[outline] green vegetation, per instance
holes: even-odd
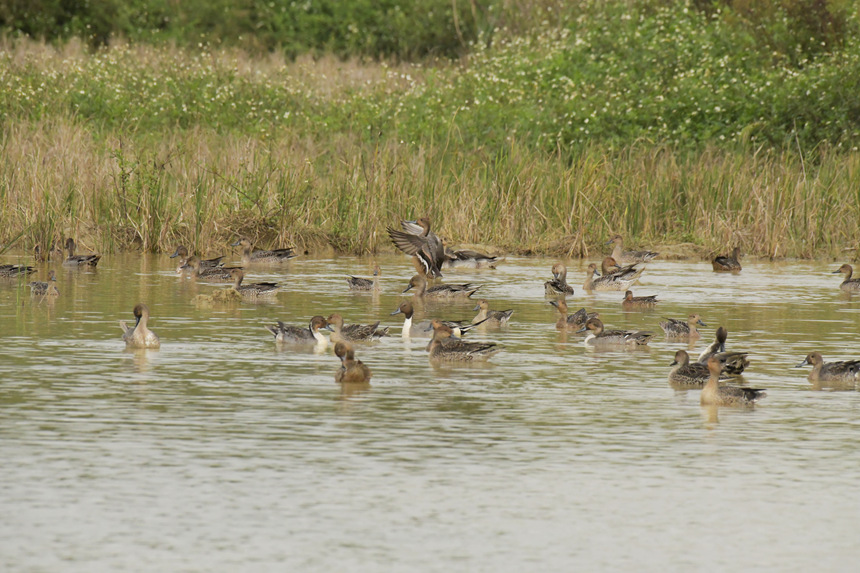
[[[369,253],[387,245],[384,228],[403,217],[429,212],[451,242],[481,242],[512,251],[584,255],[616,231],[648,243],[685,242],[702,253],[739,242],[746,251],[772,256],[844,256],[843,249],[860,245],[860,43],[857,2],[812,0],[708,2],[639,1],[405,2],[174,2],[104,0],[76,3],[0,1],[0,23],[9,35],[0,48],[0,146],[0,243],[20,235],[31,245],[74,233],[105,249],[168,249],[181,239],[201,247],[242,234],[273,242]],[[50,44],[13,38],[15,30],[53,38]],[[68,38],[77,34],[94,46],[112,37],[128,38],[97,49]],[[97,26],[96,18],[112,11],[119,15]]]

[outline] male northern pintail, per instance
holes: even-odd
[[[736,272],[742,270],[742,267],[740,263],[740,247],[734,247],[731,255],[721,255],[714,258],[712,262],[713,271],[719,271]]]
[[[834,274],[838,273],[842,273],[846,275],[845,280],[841,283],[840,287],[843,291],[850,292],[856,292],[860,291],[860,278],[852,279],[853,269],[851,265],[847,264],[843,264],[838,270],[834,271]]]
[[[371,370],[359,360],[355,360],[354,350],[352,346],[346,342],[340,341],[335,344],[334,351],[335,355],[341,360],[341,368],[335,373],[335,381],[339,383],[351,384],[365,384],[370,381],[372,374]]]
[[[179,245],[173,254],[168,257],[173,258],[179,257],[179,262],[177,270],[181,271],[186,264],[190,261],[188,249],[183,245]],[[199,267],[203,269],[216,267],[220,266],[223,256],[210,259],[203,259],[196,257],[199,262]]]
[[[563,295],[574,295],[574,289],[566,283],[567,270],[566,266],[559,262],[553,265],[551,271],[553,276],[553,280],[545,282],[545,294],[550,296]]]
[[[652,308],[659,302],[657,299],[657,295],[639,296],[633,296],[632,290],[627,290],[622,301],[622,309],[629,310],[641,308]]]
[[[102,255],[95,254],[85,255],[75,255],[76,243],[70,236],[65,243],[65,247],[68,252],[68,257],[61,263],[65,266],[85,266],[96,267]]]
[[[812,365],[813,368],[808,377],[809,381],[816,382],[820,381],[829,382],[852,382],[856,381],[860,382],[860,360],[855,360],[841,361],[825,363],[821,354],[816,351],[807,355],[803,362],[797,365],[798,368],[807,365]]]
[[[268,282],[260,283],[242,284],[244,273],[242,269],[237,267],[232,269],[230,273],[234,281],[233,289],[246,298],[254,299],[255,298],[272,296],[276,294],[280,288],[277,283]]]
[[[584,342],[589,345],[600,346],[623,345],[630,346],[647,345],[650,340],[654,335],[652,332],[642,331],[610,330],[606,331],[602,322],[599,318],[591,318],[586,323],[578,332],[589,331]]]
[[[311,320],[307,328],[284,324],[283,322],[279,321],[274,325],[266,325],[265,328],[275,336],[275,342],[289,344],[317,344],[324,347],[328,342],[328,339],[320,333],[320,329],[324,329],[328,324],[322,316],[314,316]]]
[[[329,316],[326,320],[328,324],[327,328],[332,332],[331,338],[332,342],[347,341],[372,341],[388,335],[388,327],[379,328],[379,322],[369,325],[354,324],[344,325],[344,320],[340,314],[335,313]]]
[[[194,276],[200,279],[212,282],[230,282],[236,279],[231,274],[233,270],[243,270],[242,267],[205,266],[202,261],[196,256],[191,256],[178,270],[186,270],[191,269]]]
[[[490,310],[488,301],[482,298],[473,310],[479,313],[470,321],[474,324],[485,322],[489,326],[503,326],[507,324],[511,317],[514,309],[504,310],[505,311]]]
[[[617,234],[606,243],[615,245],[610,256],[620,263],[646,263],[650,261],[660,253],[645,250],[639,251],[623,251],[623,238]]]
[[[128,348],[160,348],[160,341],[158,337],[155,333],[148,329],[147,324],[149,317],[149,308],[144,304],[141,303],[134,306],[133,313],[136,319],[136,323],[133,327],[129,327],[124,320],[119,322],[123,333],[122,337]]]
[[[429,217],[422,217],[413,221],[401,221],[402,231],[388,227],[387,231],[394,245],[406,254],[418,256],[425,268],[428,275],[433,278],[442,276],[441,268],[445,261],[445,254],[443,244],[440,238],[431,231],[431,225]]]
[[[374,265],[373,275],[373,279],[369,279],[352,276],[348,276],[347,281],[350,290],[359,291],[372,291],[379,290],[379,283],[380,267],[378,265]]]
[[[410,280],[409,284],[403,293],[407,293],[410,289],[415,288],[414,297],[435,298],[468,298],[481,287],[469,283],[461,284],[441,284],[428,287],[426,278],[421,275],[414,275]]]
[[[549,301],[549,304],[553,306],[559,311],[560,315],[555,326],[559,329],[579,329],[583,327],[589,319],[599,317],[599,313],[588,313],[584,307],[572,314],[568,314],[569,311],[568,306],[564,300],[558,301]]]
[[[49,270],[48,282],[39,282],[35,281],[27,283],[31,290],[31,294],[35,295],[56,296],[60,294],[56,286],[56,275],[54,270]]]
[[[255,263],[280,263],[285,262],[296,256],[292,248],[287,248],[268,250],[253,250],[253,244],[246,238],[241,238],[229,246],[238,246],[242,247],[242,261],[245,266]]]
[[[719,382],[723,366],[721,354],[716,354],[709,358],[707,364],[709,372],[709,378],[702,390],[700,401],[701,405],[714,406],[728,406],[749,405],[766,396],[766,390],[731,386],[720,386]]]
[[[495,343],[469,342],[453,337],[452,329],[441,321],[434,319],[431,323],[433,330],[433,337],[427,347],[431,360],[450,361],[466,361],[485,360],[502,349]]]
[[[698,314],[691,314],[686,321],[678,319],[666,318],[665,322],[660,322],[660,325],[668,337],[679,339],[694,339],[701,336],[697,329],[697,325],[708,326],[703,322]]]
[[[673,367],[669,373],[668,380],[671,385],[703,387],[709,378],[709,370],[707,364],[697,363],[699,362],[690,363],[688,353],[684,350],[678,350],[675,354],[674,360],[671,364]],[[729,377],[725,374],[721,374],[720,378],[725,380]]]
[[[707,364],[707,360],[713,355],[720,353],[724,356],[723,371],[729,374],[738,375],[742,373],[749,366],[748,353],[738,352],[726,352],[725,345],[728,333],[725,327],[720,326],[715,333],[715,341],[699,355],[697,362],[703,364]]]
[[[5,278],[11,278],[28,275],[33,273],[37,270],[33,267],[25,265],[7,264],[2,264],[0,267],[0,277]]]
[[[391,313],[391,316],[402,313],[405,317],[401,335],[403,338],[431,336],[430,332],[432,328],[431,321],[427,320],[413,323],[414,309],[411,302],[407,301],[400,304],[397,310]],[[465,321],[441,321],[452,329],[454,336],[459,337],[467,332],[483,323],[483,321],[473,324],[464,324]]]
[[[469,268],[480,269],[484,268],[495,269],[497,265],[501,261],[498,257],[489,255],[472,250],[456,250],[444,248],[445,257],[444,268]]]

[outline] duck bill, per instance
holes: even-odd
[[[585,326],[575,332],[578,333],[584,332],[588,329]]]
[[[177,249],[173,254],[168,257],[170,258],[175,258],[179,256],[179,250]]]
[[[473,311],[479,311],[480,309],[480,304],[476,305],[473,309]]]
[[[390,316],[396,315],[401,313],[402,312],[399,308],[393,312],[390,313]]]
[[[238,240],[230,244],[231,247],[239,246],[239,245],[241,241],[242,240]]]
[[[795,366],[795,368],[799,368],[808,365],[809,363],[807,359],[804,359],[803,361]]]
[[[409,285],[407,288],[402,291],[402,293],[406,293],[407,292],[412,288],[413,288],[413,285]]]
[[[670,366],[674,366],[678,364],[678,361],[677,360],[673,360],[673,361],[670,365]]]

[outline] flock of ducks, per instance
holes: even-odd
[[[428,216],[412,221],[401,221],[401,229],[387,229],[394,246],[411,256],[416,272],[402,293],[413,291],[412,299],[402,302],[390,315],[403,314],[402,338],[430,336],[426,349],[431,360],[455,362],[486,360],[502,350],[498,343],[466,341],[462,337],[475,326],[505,326],[511,319],[514,310],[493,310],[487,300],[480,300],[474,309],[478,314],[470,321],[448,321],[435,318],[414,323],[414,301],[468,299],[481,287],[474,284],[432,284],[448,268],[495,268],[501,259],[471,250],[457,251],[445,248],[440,238],[432,232]],[[700,388],[702,405],[748,405],[765,396],[764,390],[724,384],[749,366],[748,353],[726,351],[727,330],[721,326],[716,330],[715,341],[692,362],[687,350],[677,350],[668,378],[673,387]],[[325,346],[330,338],[340,365],[334,380],[344,384],[368,384],[373,372],[355,356],[354,343],[369,342],[389,335],[389,328],[374,324],[346,324],[340,314],[312,317],[307,327],[290,325],[279,322],[265,326],[278,344]],[[245,267],[260,264],[281,264],[297,256],[292,249],[257,250],[245,237],[230,245],[241,248],[242,266],[224,267],[221,256],[206,260],[190,254],[182,245],[169,257],[179,259],[178,271],[210,282],[231,282],[230,293],[246,301],[275,296],[280,287],[276,282],[243,283]],[[557,329],[585,334],[585,344],[595,347],[633,347],[646,345],[655,336],[653,332],[606,329],[598,314],[582,308],[570,314],[565,298],[575,292],[567,282],[567,269],[560,261],[551,267],[552,278],[544,283],[545,292],[558,312]],[[588,265],[583,288],[587,291],[626,291],[621,303],[624,310],[651,309],[659,303],[655,295],[634,296],[630,288],[644,272],[644,265],[659,255],[652,251],[624,251],[622,237],[616,234],[606,243],[614,245],[613,250],[601,263]],[[860,383],[860,359],[826,363],[820,353],[812,352],[797,367],[811,365],[810,382]],[[149,308],[141,303],[133,307],[134,325],[121,321],[122,337],[128,348],[160,348],[160,338],[148,328]],[[65,241],[65,250],[34,248],[37,262],[61,257],[64,267],[96,267],[100,254],[76,254],[76,243],[71,237]],[[693,314],[685,319],[668,318],[659,324],[668,338],[679,342],[699,339],[698,326],[707,326],[699,315]],[[381,271],[377,264],[370,279],[352,276],[347,277],[348,289],[356,291],[378,291]],[[719,256],[712,261],[714,271],[740,272],[740,250],[736,246],[731,255]],[[50,269],[47,282],[27,282],[34,296],[59,296],[54,271]],[[848,292],[860,292],[860,279],[852,278],[853,268],[846,263],[834,272],[846,275],[839,288]],[[36,271],[28,265],[0,264],[0,278],[24,277]],[[321,331],[331,333],[328,339]]]

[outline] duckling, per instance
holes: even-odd
[[[320,333],[320,330],[325,328],[329,325],[324,318],[318,315],[311,318],[308,328],[299,327],[291,325],[287,325],[278,320],[275,326],[267,325],[264,327],[275,336],[275,342],[289,344],[316,344],[324,347],[328,343],[328,339]]]
[[[354,349],[348,342],[340,341],[335,344],[334,351],[335,355],[341,360],[341,368],[335,373],[335,381],[339,383],[353,383],[364,384],[369,383],[372,373],[370,369],[359,360],[355,360]]]
[[[63,266],[83,266],[96,267],[102,255],[95,254],[85,255],[75,255],[76,246],[75,242],[71,237],[67,239],[65,246],[69,253],[67,258],[62,262]]]
[[[145,304],[139,303],[134,307],[133,312],[136,319],[135,327],[128,327],[125,321],[120,321],[120,326],[123,332],[122,337],[128,348],[150,348],[154,349],[160,347],[160,339],[155,333],[148,329],[147,324],[149,317],[149,309]]]
[[[621,263],[647,263],[659,255],[659,253],[645,250],[639,251],[623,251],[623,240],[621,236],[616,233],[606,244],[616,244],[611,254],[612,258]]]
[[[229,272],[234,281],[233,289],[243,296],[243,298],[254,299],[262,297],[274,296],[280,288],[277,283],[266,282],[262,283],[242,284],[244,274],[242,268],[234,268]]]
[[[452,337],[453,333],[450,327],[435,318],[431,323],[434,332],[431,340],[427,348],[431,360],[450,361],[470,361],[485,360],[500,351],[501,347],[494,343],[468,342]]]
[[[246,238],[241,238],[229,246],[242,246],[242,262],[245,267],[253,263],[282,263],[297,256],[292,248],[287,248],[268,250],[253,250],[251,241]]]
[[[378,264],[374,266],[373,279],[369,279],[352,276],[348,276],[347,280],[349,288],[349,290],[360,291],[374,291],[379,290],[379,282],[380,268]]]
[[[853,360],[825,363],[822,356],[819,352],[814,352],[807,355],[803,362],[797,365],[798,368],[807,365],[811,365],[814,367],[807,378],[812,382],[849,382],[860,381],[860,360]]]
[[[472,296],[480,287],[469,283],[461,284],[442,284],[433,286],[428,288],[426,278],[419,274],[412,277],[406,289],[402,293],[408,292],[412,288],[416,288],[414,296],[420,298],[467,298]]]
[[[490,326],[505,326],[509,321],[514,311],[511,309],[502,311],[490,310],[488,301],[482,298],[473,310],[479,313],[471,320],[472,324],[482,323],[486,321],[486,324]]]
[[[445,254],[443,244],[437,235],[431,231],[431,225],[430,218],[425,216],[413,221],[401,221],[402,231],[388,227],[387,231],[395,247],[409,255],[417,256],[425,268],[427,275],[433,278],[442,277],[441,268],[445,261]]]
[[[566,279],[567,273],[567,269],[564,264],[558,262],[553,265],[551,270],[553,276],[553,280],[545,282],[545,294],[549,296],[564,295],[574,295],[574,288],[567,284]]]
[[[838,270],[834,271],[834,274],[838,273],[842,273],[847,276],[840,286],[841,290],[848,292],[860,292],[860,278],[852,279],[853,269],[851,265],[847,264],[843,264]]]
[[[765,389],[758,389],[719,385],[719,380],[723,365],[721,357],[719,354],[710,357],[707,364],[709,372],[709,378],[702,390],[700,402],[704,406],[728,406],[749,405],[766,396]]]
[[[647,345],[654,334],[647,331],[637,331],[615,330],[606,331],[602,322],[599,318],[591,318],[586,323],[578,332],[588,332],[585,340],[585,344],[597,346],[606,346],[617,345],[634,346]]]
[[[344,341],[371,341],[388,335],[388,327],[378,329],[380,323],[377,322],[371,325],[364,325],[356,324],[344,325],[344,320],[340,314],[335,313],[329,316],[326,320],[328,324],[327,328],[332,332],[331,338],[333,342]]]
[[[405,317],[401,335],[403,338],[432,336],[429,333],[432,329],[431,321],[427,320],[413,324],[414,308],[411,302],[407,301],[400,304],[397,310],[389,314],[394,315],[402,313]],[[483,321],[467,325],[463,324],[464,321],[443,321],[442,322],[451,328],[455,337],[460,337],[468,331],[484,323]]]
[[[49,273],[48,282],[35,282],[37,281],[26,283],[31,289],[31,294],[35,295],[52,296],[59,296],[59,292],[56,286],[56,275],[54,270],[50,270]]]
[[[698,314],[690,314],[686,322],[679,319],[665,318],[667,319],[659,324],[668,337],[679,339],[695,339],[701,337],[697,329],[697,325],[708,326],[703,322]]]
[[[599,318],[599,313],[588,313],[585,308],[581,308],[576,312],[572,314],[568,314],[568,306],[563,299],[558,301],[549,301],[549,304],[555,307],[559,311],[560,316],[556,324],[556,329],[579,329],[584,326],[589,319],[594,318]]]
[[[642,296],[634,297],[631,290],[627,290],[622,301],[622,307],[624,310],[643,309],[652,308],[659,302],[657,299],[657,295]]]
[[[742,267],[739,261],[740,257],[740,247],[734,247],[731,255],[721,255],[714,258],[712,262],[713,270],[719,272],[737,272],[742,270]]]

